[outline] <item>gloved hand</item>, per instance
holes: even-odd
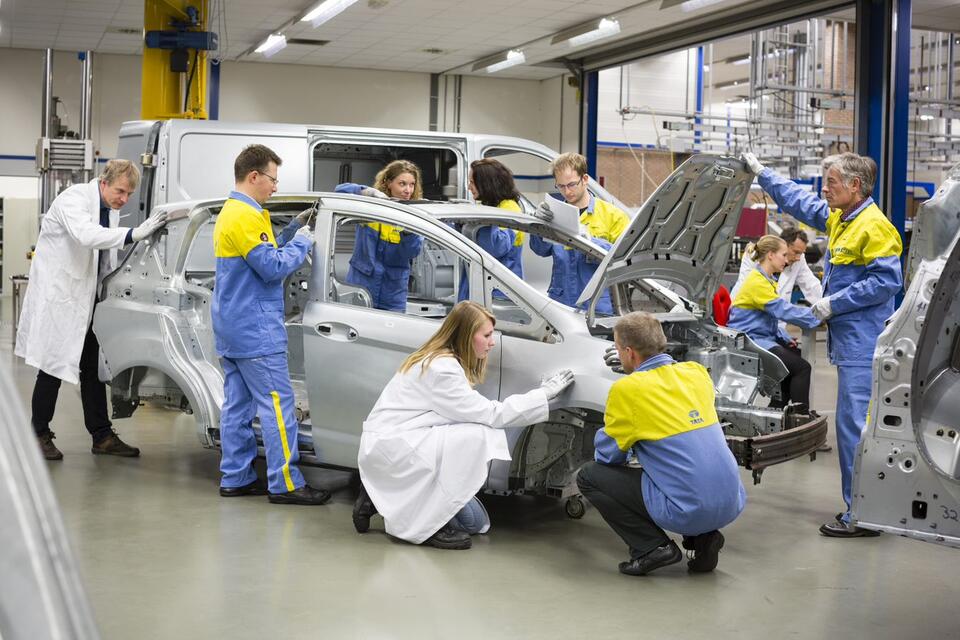
[[[312,245],[314,241],[314,234],[312,230],[309,225],[302,225],[296,232],[294,237],[303,237],[307,239],[310,243]]]
[[[823,297],[811,307],[811,312],[818,320],[825,321],[833,315],[832,313],[830,299],[829,297]]]
[[[536,210],[535,209],[534,215],[539,218],[547,222],[553,221],[554,215],[552,211],[551,211],[546,202],[542,202]]]
[[[360,194],[364,196],[370,197],[374,197],[382,199],[389,199],[389,196],[377,189],[373,187],[365,187],[361,190]]]
[[[625,373],[617,350],[615,345],[610,345],[605,351],[603,357],[605,364],[609,367],[616,373]]]
[[[546,378],[541,383],[541,387],[544,391],[548,400],[551,400],[555,398],[574,382],[574,375],[572,371],[567,369]]]
[[[592,239],[592,235],[591,235],[589,226],[585,224],[579,224],[579,235],[588,239]]]
[[[311,216],[313,216],[317,211],[315,207],[311,207],[296,215],[295,220],[298,225],[302,226],[307,225],[310,221]]]
[[[150,236],[158,229],[165,225],[167,220],[167,212],[163,211],[149,217],[132,231],[131,238],[134,242],[138,242]]]
[[[740,159],[745,163],[751,172],[758,176],[763,171],[764,167],[758,160],[755,154],[751,152],[743,152]]]

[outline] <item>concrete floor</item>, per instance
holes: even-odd
[[[841,509],[836,453],[821,454],[815,462],[795,461],[767,470],[759,487],[742,474],[750,499],[742,516],[724,532],[727,541],[715,574],[689,576],[683,562],[641,579],[616,573],[627,550],[593,509],[580,521],[567,520],[556,502],[523,498],[486,500],[494,525],[490,535],[476,537],[470,552],[446,552],[388,540],[378,517],[368,535],[355,534],[350,520],[352,493],[343,488],[323,507],[274,506],[262,498],[223,499],[218,496],[218,454],[199,447],[191,416],[147,407],[115,425],[126,441],[143,448],[140,460],[91,456],[76,388],[64,384],[53,428],[66,459],[49,464],[52,481],[102,636],[107,639],[194,638],[565,638],[602,637],[687,638],[825,638],[834,633],[846,638],[960,637],[955,614],[960,595],[957,551],[889,535],[868,539],[838,540],[821,537],[816,528]],[[10,363],[19,393],[28,407],[35,372],[13,357],[5,324],[0,357]],[[836,386],[835,370],[823,365],[817,367],[815,407],[832,415]],[[308,481],[331,488],[344,487],[347,474],[307,469]]]

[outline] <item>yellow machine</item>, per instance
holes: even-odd
[[[144,0],[144,28],[145,36],[143,56],[141,98],[142,102],[141,117],[148,120],[181,118],[207,119],[208,51],[216,50],[218,45],[217,34],[205,30],[209,16],[209,0]]]

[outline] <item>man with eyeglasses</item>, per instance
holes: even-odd
[[[277,189],[280,158],[264,145],[249,145],[237,156],[234,167],[236,184],[217,217],[213,235],[216,270],[211,310],[216,347],[224,374],[224,396],[220,424],[222,458],[220,496],[229,497],[267,494],[271,503],[317,505],[327,503],[331,493],[308,486],[298,468],[298,422],[294,414],[295,400],[287,364],[287,336],[284,320],[284,279],[301,266],[314,243],[308,222],[313,209],[302,212],[275,238],[269,213],[262,206]],[[262,438],[267,460],[267,487],[259,482],[253,467],[257,452],[257,443],[251,420],[259,414]]]
[[[575,153],[565,153],[557,157],[551,165],[557,188],[567,203],[579,208],[582,232],[596,245],[609,250],[629,224],[630,220],[626,213],[610,203],[597,199],[588,189],[589,178],[586,160],[582,155]],[[580,295],[599,265],[598,261],[569,247],[562,246],[537,236],[530,236],[530,248],[540,256],[553,258],[553,269],[548,293],[551,298],[569,306],[575,306]],[[596,305],[596,312],[606,314],[612,314],[612,304],[606,291]],[[537,213],[546,220],[552,219],[552,212],[543,206]]]

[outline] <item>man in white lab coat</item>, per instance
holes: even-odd
[[[803,231],[795,227],[785,227],[779,236],[788,244],[788,265],[779,276],[777,289],[781,298],[790,303],[795,286],[799,286],[804,297],[811,306],[822,298],[822,285],[820,281],[812,272],[804,257],[807,246],[807,237]],[[738,279],[730,295],[733,300],[748,276],[756,268],[756,263],[749,256],[750,252],[746,251],[741,262]]]
[[[119,209],[124,206],[139,183],[139,170],[127,160],[111,160],[100,177],[87,183],[71,186],[57,196],[44,216],[29,274],[29,283],[19,321],[15,353],[39,370],[32,398],[32,421],[44,457],[49,460],[62,459],[63,455],[53,443],[54,434],[50,429],[61,380],[80,385],[84,423],[93,440],[92,453],[136,457],[140,450],[123,443],[113,429],[107,413],[106,386],[98,377],[99,344],[91,326],[96,297],[101,279],[116,267],[118,247],[145,239],[166,222],[166,214],[150,217],[136,228],[119,227]]]

